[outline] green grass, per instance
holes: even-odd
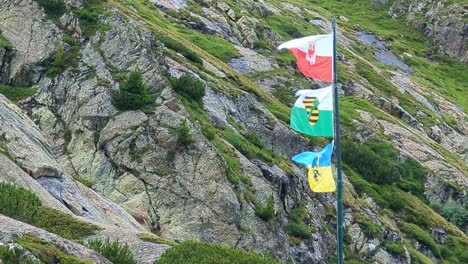
[[[398,242],[385,242],[384,246],[386,251],[394,255],[401,256],[405,257],[405,251],[403,247],[403,244]]]
[[[360,226],[362,230],[366,237],[373,238],[381,239],[383,234],[383,232],[382,228],[378,223],[374,222],[369,219],[365,219],[360,222]]]
[[[158,244],[164,244],[172,246],[175,246],[179,244],[175,242],[149,233],[141,233],[140,235],[139,233],[139,238],[144,241],[150,242]]]
[[[425,245],[429,248],[431,249],[435,256],[440,257],[441,253],[439,248],[437,244],[431,235],[426,231],[421,228],[417,225],[410,223],[403,223],[402,226],[402,231],[406,233],[409,237],[414,239]]]
[[[81,176],[76,176],[72,178],[76,179],[75,180],[81,183],[87,187],[90,188],[94,185],[94,181],[91,179],[86,178]]]
[[[89,264],[93,263],[92,261],[84,260],[77,257],[66,254],[54,245],[42,239],[32,236],[23,236],[18,238],[15,242],[27,249],[43,263],[49,263],[84,264]]]
[[[221,264],[279,264],[280,262],[274,260],[268,256],[253,252],[246,252],[240,249],[229,248],[219,245],[202,242],[186,241],[165,251],[162,255],[160,259],[154,262],[156,264],[172,264],[176,263],[193,264],[214,264],[212,263]]]
[[[428,257],[418,251],[409,243],[405,243],[405,245],[407,248],[409,252],[411,259],[411,263],[420,264],[434,264],[434,262]]]
[[[138,264],[132,252],[126,243],[122,244],[117,241],[110,242],[109,238],[104,241],[96,239],[86,241],[86,246],[91,249],[97,252],[109,260],[112,264]]]
[[[235,48],[233,44],[222,38],[215,36],[204,35],[200,33],[192,31],[185,30],[181,32],[181,36],[193,43],[210,54],[222,61],[227,62],[231,58],[240,56],[240,53]]]
[[[37,88],[35,87],[25,88],[27,87],[14,87],[10,86],[0,85],[0,94],[2,94],[10,100],[14,102],[18,102],[20,100],[25,99],[33,95],[37,92]]]

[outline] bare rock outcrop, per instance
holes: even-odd
[[[4,83],[9,83],[21,86],[28,86],[37,82],[46,68],[46,62],[50,61],[56,52],[62,39],[62,31],[50,21],[44,20],[45,15],[37,2],[30,0],[21,0],[17,1],[9,0],[0,0],[0,32],[10,41],[15,52],[12,55],[8,63],[10,67],[3,69],[8,71],[4,73],[5,77]]]

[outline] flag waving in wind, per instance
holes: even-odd
[[[297,99],[292,109],[290,124],[291,128],[299,132],[312,136],[333,137],[333,97],[332,86],[313,90],[300,90],[296,92]]]
[[[336,188],[332,173],[331,160],[334,142],[332,141],[331,143],[324,147],[321,151],[317,152],[304,152],[292,157],[292,160],[308,168],[308,180],[310,188],[314,192],[334,192]]]
[[[284,43],[279,46],[278,49],[288,48],[295,56],[297,61],[297,67],[305,76],[328,82],[332,82],[333,78],[332,76],[333,52],[333,37],[331,33],[326,35],[316,35],[292,40]]]

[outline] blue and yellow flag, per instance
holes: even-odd
[[[292,157],[292,160],[308,168],[308,179],[310,188],[314,192],[334,192],[336,188],[334,180],[332,173],[331,159],[333,150],[333,146],[334,142],[332,141],[331,143],[324,147],[321,151],[317,152],[304,152]]]

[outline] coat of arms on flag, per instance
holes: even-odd
[[[319,80],[328,82],[332,82],[333,78],[332,74],[333,58],[333,37],[330,33],[326,35],[318,35],[306,37],[298,39],[294,39],[282,44],[277,48],[280,49],[287,48],[295,55],[298,69],[306,76]]]

